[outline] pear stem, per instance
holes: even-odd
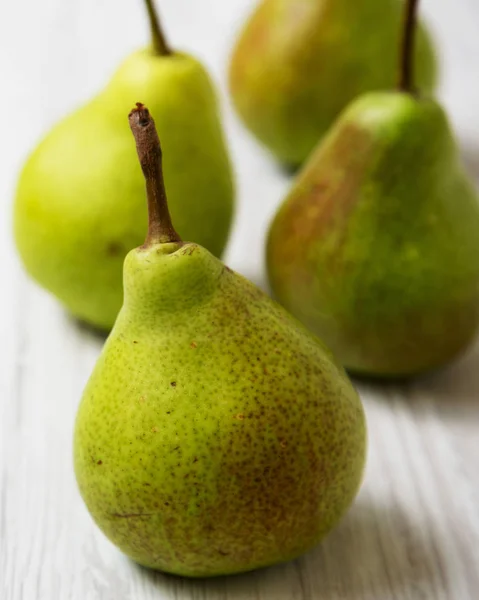
[[[413,85],[414,73],[414,47],[417,15],[419,0],[406,0],[405,16],[404,19],[402,45],[401,52],[400,73],[398,87],[400,91],[408,93],[414,93]]]
[[[150,24],[153,46],[156,54],[163,56],[171,55],[171,52],[160,24],[158,14],[155,8],[153,0],[145,0],[147,10]]]
[[[138,156],[145,179],[148,204],[148,233],[143,247],[148,247],[157,244],[182,241],[172,224],[167,201],[162,168],[162,151],[154,121],[146,107],[140,103],[136,103],[136,107],[129,113],[129,121],[131,130],[135,139]]]

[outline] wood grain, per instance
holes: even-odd
[[[343,522],[320,546],[297,561],[251,574],[207,581],[191,581],[150,572],[129,562],[96,529],[80,500],[72,472],[71,441],[76,405],[103,341],[65,315],[55,301],[25,278],[16,259],[11,236],[10,207],[19,166],[32,143],[63,114],[88,97],[103,83],[122,56],[146,39],[147,27],[135,1],[26,0],[4,5],[0,22],[0,52],[2,135],[0,139],[0,465],[0,599],[11,600],[476,600],[479,596],[479,344],[449,369],[407,384],[357,383],[367,411],[370,441],[368,466],[361,494]],[[240,196],[237,224],[228,255],[228,263],[260,284],[264,281],[262,261],[264,232],[271,215],[286,190],[289,181],[240,126],[227,103],[224,85],[224,71],[231,38],[254,0],[203,0],[164,0],[160,3],[171,42],[195,51],[206,62],[221,87],[225,118],[237,170]],[[471,166],[478,165],[473,132],[479,132],[477,66],[479,46],[471,23],[479,14],[474,1],[425,0],[424,6],[443,50],[444,76],[441,93],[468,151]]]

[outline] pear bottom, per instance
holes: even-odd
[[[207,540],[202,536],[195,539],[187,537],[190,554],[188,564],[182,559],[173,560],[169,559],[149,560],[141,551],[137,553],[133,552],[129,542],[122,546],[116,533],[110,538],[127,556],[142,567],[174,575],[191,578],[202,578],[217,577],[238,574],[272,566],[294,560],[315,546],[329,531],[333,525],[323,530],[317,528],[300,543],[282,548],[264,546],[251,549],[247,551],[241,549],[241,544],[237,544],[239,553],[232,552],[228,557],[226,552],[218,548],[211,537]],[[156,536],[158,532],[154,525],[154,519],[151,525],[138,528],[129,526],[126,537],[130,538],[130,531],[137,531],[139,536],[150,539]],[[243,532],[235,529],[240,537],[251,532]],[[159,554],[164,553],[164,548],[156,548]],[[178,547],[184,547],[185,540],[181,540]],[[188,536],[189,532],[185,526],[183,533]],[[201,563],[197,558],[201,556]],[[293,530],[292,535],[297,535]]]

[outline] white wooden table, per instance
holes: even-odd
[[[146,571],[125,559],[95,527],[80,499],[73,476],[71,453],[72,427],[79,397],[103,342],[69,319],[53,299],[28,281],[22,273],[11,240],[10,207],[19,166],[32,144],[63,114],[91,96],[102,85],[123,56],[146,41],[148,32],[139,0],[52,0],[12,2],[3,1],[0,13],[0,503],[0,599],[5,600],[270,600],[476,600],[479,596],[479,345],[453,366],[437,374],[405,385],[358,385],[367,411],[370,437],[369,460],[363,489],[345,520],[318,548],[295,562],[251,574],[207,581],[189,581]],[[193,51],[207,64],[222,90],[227,128],[237,172],[239,191],[237,221],[227,260],[232,267],[263,285],[263,241],[267,222],[288,186],[288,180],[242,128],[230,110],[224,84],[225,64],[233,35],[253,0],[158,0],[170,40],[178,47]],[[424,8],[442,49],[443,79],[440,92],[460,136],[470,165],[479,175],[479,155],[474,142],[479,139],[479,6],[476,0],[424,0]]]

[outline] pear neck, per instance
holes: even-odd
[[[149,325],[156,323],[164,328],[165,324],[164,317],[168,314],[171,321],[176,320],[184,327],[189,320],[189,311],[196,311],[206,304],[210,303],[225,283],[222,278],[225,273],[225,266],[205,249],[195,244],[189,243],[172,243],[134,249],[127,255],[124,265],[124,305],[132,319],[148,320]]]

